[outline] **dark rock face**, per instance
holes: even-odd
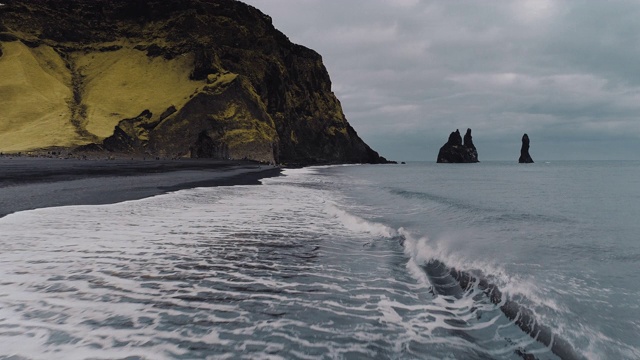
[[[464,137],[464,144],[459,129],[451,133],[446,144],[441,147],[438,155],[437,162],[440,163],[474,163],[479,162],[478,157],[477,150],[474,146],[471,133],[471,129],[468,129]]]
[[[229,153],[227,147],[218,145],[204,130],[198,137],[198,139],[193,147],[191,151],[191,158],[204,158],[225,159],[229,159]]]
[[[519,160],[519,163],[534,163],[534,162],[529,153],[530,141],[528,135],[525,133],[522,138],[522,142],[521,153]]]
[[[148,121],[153,115],[149,110],[145,110],[135,118],[131,119],[124,119],[115,127],[113,135],[105,139],[102,144],[104,149],[108,151],[115,152],[136,153],[143,152],[143,144],[139,137],[131,127],[132,123]]]
[[[200,88],[185,105],[163,103],[165,112],[154,109],[152,115],[120,120],[111,137],[99,136],[84,128],[78,131],[80,138],[78,145],[101,142],[105,149],[177,157],[226,156],[284,163],[308,164],[321,163],[384,163],[388,162],[365,143],[347,121],[338,100],[331,89],[331,81],[320,55],[311,49],[294,44],[272,25],[271,18],[252,7],[235,0],[191,0],[171,1],[149,0],[11,0],[0,11],[0,41],[19,41],[32,48],[43,47],[52,48],[64,61],[71,62],[79,55],[91,53],[112,53],[126,47],[143,53],[150,59],[194,58],[189,79],[204,83],[209,79],[215,79]],[[80,73],[74,86],[80,92],[88,75]],[[82,109],[84,96],[77,96],[77,106]],[[85,126],[84,118],[76,122],[78,127]],[[136,113],[149,106],[142,103]],[[224,90],[219,83],[230,84]],[[243,119],[233,114],[246,115]]]
[[[465,147],[472,148],[475,150],[475,146],[474,146],[471,134],[471,129],[467,129],[467,131],[464,137],[464,144],[463,144]]]

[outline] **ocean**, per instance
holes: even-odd
[[[285,170],[283,176],[261,180],[263,185],[187,189],[145,199],[108,205],[58,207],[19,212],[0,219],[0,359],[559,359],[640,359],[640,162],[555,162],[522,165],[509,162],[483,162],[476,164],[441,164],[418,162],[405,165],[363,165],[316,167]]]

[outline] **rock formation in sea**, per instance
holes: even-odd
[[[522,142],[521,153],[519,160],[519,163],[534,163],[534,162],[529,153],[530,141],[528,135],[525,133],[522,138]]]
[[[464,137],[464,143],[458,128],[456,131],[451,133],[447,142],[440,148],[437,159],[437,163],[474,163],[479,162],[478,157],[477,150],[474,146],[471,133],[471,129],[468,129]]]
[[[330,78],[319,54],[303,46],[294,44],[272,25],[271,18],[254,8],[236,0],[192,0],[172,1],[150,0],[12,0],[0,5],[0,105],[0,151],[15,152],[51,148],[75,148],[81,145],[93,150],[125,152],[167,157],[212,157],[302,164],[352,162],[378,163],[387,162],[366,144],[346,120],[339,101],[332,91]]]

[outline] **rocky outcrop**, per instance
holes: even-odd
[[[373,163],[387,162],[361,140],[345,118],[340,103],[331,90],[331,82],[320,55],[314,51],[293,43],[272,25],[271,18],[252,7],[235,0],[194,0],[172,1],[150,0],[13,0],[0,7],[0,91],[7,96],[0,100],[0,151],[19,151],[51,147],[75,147],[94,143],[96,148],[170,157],[218,157],[301,164],[354,162]]]
[[[521,153],[519,159],[519,163],[534,163],[534,162],[529,153],[530,141],[528,135],[525,133],[522,138],[522,142]]]
[[[474,163],[479,162],[478,157],[477,150],[474,146],[471,133],[471,129],[468,129],[464,137],[464,143],[458,128],[456,131],[451,133],[447,142],[440,148],[437,159],[437,163]]]

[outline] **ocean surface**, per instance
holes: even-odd
[[[284,176],[262,180],[263,185],[189,189],[145,199],[109,205],[48,208],[12,214],[0,219],[0,359],[528,359],[640,359],[640,162],[542,162],[526,165],[498,161],[464,165],[425,163],[321,167],[286,170]]]

